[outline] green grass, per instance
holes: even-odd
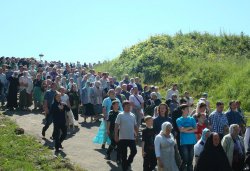
[[[23,135],[16,135],[14,131],[17,126],[14,122],[0,114],[0,170],[9,171],[37,171],[41,170],[46,171],[83,171],[80,168],[70,163],[70,161],[59,156],[57,157],[53,156],[50,150],[38,142],[35,138],[25,134]]]
[[[250,36],[244,34],[236,35],[227,34],[213,35],[206,33],[193,32],[185,34],[179,32],[172,36],[163,34],[152,36],[148,39],[123,50],[118,57],[110,61],[106,61],[94,67],[98,71],[108,71],[111,75],[121,79],[126,73],[133,77],[137,76],[141,78],[143,83],[149,85],[156,85],[160,87],[163,96],[165,96],[165,89],[169,89],[173,83],[177,83],[180,94],[183,95],[186,90],[190,92],[191,96],[196,99],[200,99],[202,92],[207,92],[209,101],[211,102],[211,107],[215,107],[216,101],[221,100],[227,105],[232,100],[240,100],[244,111],[250,111],[250,40]]]

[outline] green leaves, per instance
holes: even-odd
[[[243,107],[249,111],[250,111],[250,103],[245,99],[250,99],[250,84],[249,80],[250,56],[250,37],[242,33],[239,35],[229,35],[222,33],[219,35],[212,35],[207,33],[191,32],[193,33],[184,34],[180,31],[173,36],[165,35],[166,34],[153,36],[146,40],[123,50],[120,56],[114,60],[102,65],[104,65],[110,73],[120,78],[126,73],[135,76],[141,75],[145,84],[156,84],[162,87],[162,85],[169,87],[173,82],[182,83],[181,89],[181,93],[186,90],[190,91],[194,97],[199,98],[202,92],[208,92],[209,96],[213,103],[219,99],[224,99],[226,103],[231,99],[238,99],[242,100]]]

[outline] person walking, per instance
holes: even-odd
[[[135,140],[137,135],[135,134],[138,132],[138,128],[135,115],[132,113],[131,112],[131,107],[130,102],[125,101],[123,104],[123,108],[124,112],[122,112],[119,114],[118,115],[115,122],[115,141],[118,142],[118,147],[121,155],[122,169],[123,171],[127,171],[131,165],[136,154],[137,153],[136,144]],[[128,146],[130,149],[130,154],[128,158],[127,157],[127,150]],[[119,137],[118,134],[118,128],[119,130]]]
[[[52,116],[54,128],[53,134],[53,138],[55,142],[55,152],[59,152],[60,147],[61,149],[63,148],[61,143],[64,141],[67,135],[66,117],[66,111],[69,111],[70,109],[67,105],[67,104],[61,102],[61,93],[57,92],[56,93],[54,99],[54,101],[51,107],[51,111],[50,112]]]
[[[42,134],[43,138],[45,138],[45,134],[47,130],[51,124],[53,120],[52,116],[50,112],[51,106],[52,105],[54,101],[54,97],[56,93],[56,85],[53,81],[51,84],[51,89],[47,90],[44,96],[44,109],[46,118],[45,119],[45,125],[42,129]]]

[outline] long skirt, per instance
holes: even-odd
[[[34,87],[33,94],[34,101],[39,102],[37,103],[42,104],[42,92],[41,87]]]
[[[99,128],[97,135],[93,138],[93,143],[98,144],[103,144],[108,143],[106,144],[111,144],[111,141],[106,132],[106,124],[105,122],[107,121],[103,120],[102,121]]]
[[[19,107],[21,108],[29,106],[28,105],[28,99],[26,91],[26,89],[24,89],[20,91],[19,102]]]
[[[84,105],[84,115],[87,116],[93,116],[94,114],[94,109],[93,104],[89,103],[85,104]]]

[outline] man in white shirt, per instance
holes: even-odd
[[[143,115],[142,110],[144,107],[144,101],[142,96],[140,95],[139,94],[138,89],[139,88],[135,87],[133,89],[133,93],[134,94],[130,95],[129,100],[130,103],[132,108],[132,113],[135,115],[137,123],[138,129],[141,123],[142,115]]]
[[[173,94],[176,94],[177,96],[177,102],[179,99],[179,91],[177,89],[177,85],[175,82],[172,86],[172,88],[167,91],[166,100],[167,100],[171,99]]]

